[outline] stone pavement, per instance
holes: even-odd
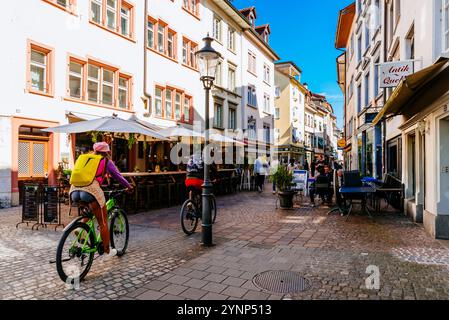
[[[348,222],[338,215],[326,216],[327,207],[312,208],[307,204],[289,211],[274,210],[274,196],[269,193],[242,193],[235,195],[218,198],[218,216],[214,231],[214,248],[201,248],[199,232],[191,237],[184,236],[180,230],[178,215],[179,207],[130,216],[131,239],[129,252],[123,257],[106,262],[97,259],[79,291],[68,290],[58,277],[54,266],[47,262],[53,258],[60,233],[52,230],[31,231],[25,227],[14,228],[19,217],[18,208],[0,211],[0,299],[136,299],[146,300],[169,299],[244,299],[248,300],[281,299],[449,299],[449,251],[446,243],[434,240],[425,233],[421,225],[414,224],[404,215],[390,213],[377,216],[372,220],[364,216],[352,216]],[[297,272],[311,281],[311,289],[298,294],[285,295],[260,289],[254,285],[253,279],[258,273],[272,270],[285,270]],[[379,269],[380,290],[370,290],[366,288],[367,267]]]

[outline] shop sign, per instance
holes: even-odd
[[[380,74],[380,88],[393,88],[398,86],[405,78],[413,73],[414,65],[414,61],[401,61],[397,62],[392,62],[381,64],[379,64]]]

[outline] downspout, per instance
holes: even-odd
[[[146,102],[148,110],[148,114],[152,115],[152,98],[151,93],[148,92],[148,86],[147,82],[148,72],[148,56],[147,52],[148,42],[147,32],[148,12],[148,0],[145,0],[144,11],[144,23],[143,27],[144,33],[144,44],[143,48],[144,60],[144,74],[143,78],[144,86],[144,95],[146,99]]]
[[[387,149],[386,151],[387,144],[386,137],[387,131],[386,133],[387,120],[388,119],[384,118],[382,124],[382,141],[383,165],[382,163],[383,169],[383,178],[387,173]],[[387,23],[387,17],[385,5],[385,2],[383,2],[384,7],[382,11],[381,12],[383,11],[384,15],[384,22],[382,27],[383,31],[383,43],[384,41],[383,48],[384,46],[383,51],[384,56],[383,58],[383,62],[387,62],[387,33],[386,29]],[[383,108],[387,102],[387,90],[385,87],[383,90]]]

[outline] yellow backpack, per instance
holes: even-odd
[[[76,187],[85,187],[90,185],[94,182],[99,165],[103,157],[101,155],[87,154],[83,154],[78,157],[71,175],[70,184]]]

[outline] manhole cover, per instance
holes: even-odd
[[[275,293],[281,293],[285,294],[302,292],[311,289],[312,285],[310,280],[303,277],[299,274],[294,272],[286,271],[267,271],[257,275],[253,278],[253,282],[255,286],[263,290]]]

